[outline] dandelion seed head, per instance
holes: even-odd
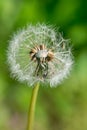
[[[62,33],[56,32],[53,28],[53,27],[45,25],[46,24],[37,24],[36,26],[30,25],[25,28],[24,29],[17,32],[12,38],[12,39],[9,44],[8,51],[7,56],[8,54],[8,61],[11,71],[12,75],[17,79],[22,82],[26,81],[29,85],[33,85],[34,83],[39,81],[44,83],[45,82],[49,83],[51,87],[61,83],[62,80],[67,77],[71,69],[72,64],[73,62],[72,57],[71,50],[69,46],[69,41],[64,39],[61,34]]]

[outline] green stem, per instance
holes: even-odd
[[[37,83],[35,87],[33,89],[31,99],[29,108],[28,119],[27,130],[32,130],[33,126],[34,114],[36,101],[39,87],[39,83]]]

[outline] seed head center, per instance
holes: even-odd
[[[46,50],[40,50],[36,53],[36,57],[39,58],[46,58],[48,54],[48,51]]]
[[[48,63],[54,59],[54,53],[50,50],[52,49],[45,48],[47,47],[43,44],[41,44],[41,45],[33,47],[30,52],[31,61],[32,60],[37,63],[35,64],[37,65],[34,73],[35,75],[40,77],[41,78],[46,78],[47,74],[48,76],[48,72],[49,66],[48,68]]]
[[[31,60],[36,61],[40,60],[44,62],[48,62],[53,60],[54,56],[54,54],[50,49],[46,48],[47,47],[43,44],[41,44],[41,45],[33,47],[30,52],[30,54]]]

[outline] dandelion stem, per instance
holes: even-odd
[[[35,87],[33,89],[30,103],[28,115],[28,119],[27,130],[32,130],[33,126],[34,116],[35,107],[37,96],[38,95],[39,83],[37,83]]]

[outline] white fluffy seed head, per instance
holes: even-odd
[[[51,87],[52,86],[55,86],[59,84],[65,78],[66,78],[69,73],[70,72],[73,61],[72,58],[71,50],[69,46],[69,40],[65,40],[59,32],[57,34],[56,31],[50,26],[48,26],[44,24],[37,24],[36,26],[30,25],[25,28],[26,29],[21,30],[15,34],[9,44],[8,51],[8,62],[13,76],[17,78],[19,81],[24,82],[24,81],[28,83],[29,85],[33,85],[36,82],[40,81],[44,83],[45,82],[49,83]],[[46,49],[42,50],[40,50],[35,54],[36,58],[41,58],[39,57],[46,58],[47,57],[49,49],[50,50],[52,51],[54,55],[53,59],[48,62],[47,61],[46,59],[45,59],[44,63],[41,63],[40,61],[39,65],[37,65],[38,63],[33,60],[31,60],[30,51],[37,46],[40,46],[42,43],[45,47],[46,45],[47,51]],[[36,70],[38,72],[35,74]],[[42,76],[42,74],[45,75],[45,76]],[[45,74],[46,72],[46,75]]]

